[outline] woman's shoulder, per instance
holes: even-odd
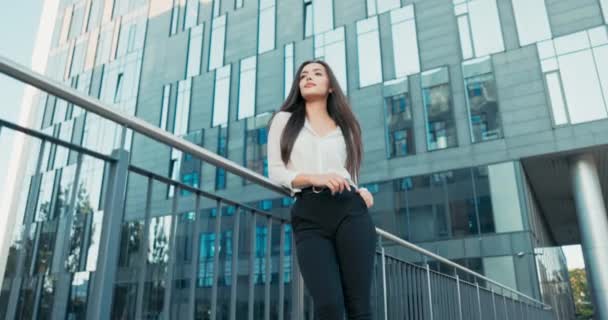
[[[283,111],[279,111],[275,114],[274,119],[278,120],[278,122],[285,123],[287,122],[291,115],[291,112]]]

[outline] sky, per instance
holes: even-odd
[[[41,13],[43,0],[29,0],[25,1],[13,1],[10,10],[0,10],[0,54],[23,65],[30,66],[31,62],[33,49]],[[16,122],[22,98],[24,86],[17,81],[0,74],[0,96],[2,100],[0,107],[0,118]],[[563,247],[567,260],[569,269],[578,268],[585,268],[581,250],[579,245]],[[6,174],[7,158],[8,143],[12,140],[10,134],[0,131],[0,183],[3,183]]]
[[[33,50],[42,8],[42,0],[29,0],[25,1],[12,1],[10,10],[0,10],[0,55],[15,61],[23,65],[30,66],[32,57]],[[18,118],[23,94],[25,86],[19,82],[0,73],[0,96],[2,100],[2,104],[0,104],[0,118],[10,121],[16,122]],[[0,131],[0,145],[2,149],[0,151],[0,183],[4,182],[8,159],[6,150],[11,150],[9,144],[12,140],[12,134]]]

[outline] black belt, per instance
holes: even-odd
[[[331,192],[331,189],[327,187],[323,187],[309,186],[311,187],[307,187],[300,190],[302,191],[298,193],[296,193],[296,195],[309,194],[316,194],[324,192]],[[352,185],[350,185],[351,189],[357,189]]]

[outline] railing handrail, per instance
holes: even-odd
[[[284,195],[290,195],[289,189],[271,180],[260,174],[184,139],[180,138],[134,116],[124,115],[119,111],[106,106],[99,100],[86,95],[57,81],[36,72],[12,60],[0,55],[0,73],[4,74],[69,102],[95,114],[124,126],[150,138],[194,156],[234,174],[247,179],[266,188]],[[396,236],[386,231],[376,227],[377,234],[400,245],[444,263],[476,277],[484,280],[540,305],[547,309],[551,307],[544,303],[507,286],[492,280],[474,271],[455,263]]]

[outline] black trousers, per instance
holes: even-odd
[[[298,261],[305,285],[313,300],[315,319],[324,320],[343,320],[345,312],[350,320],[372,319],[371,296],[371,289],[375,255],[376,239],[375,227],[371,218],[364,200],[351,185],[351,191],[346,190],[333,196],[328,188],[319,193],[313,193],[309,187],[296,195],[297,198],[290,211]]]

